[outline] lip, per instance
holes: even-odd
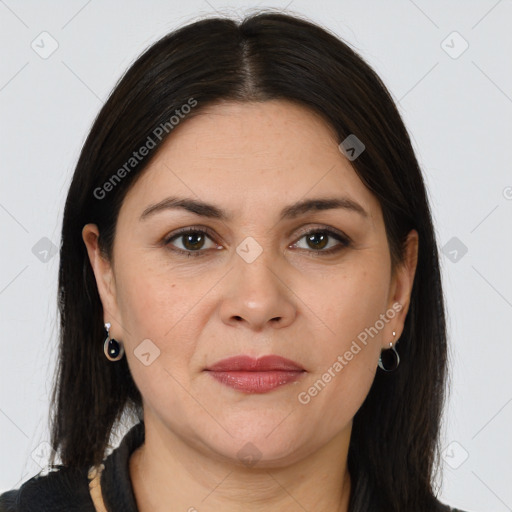
[[[240,355],[221,360],[206,369],[219,372],[232,371],[256,372],[277,371],[303,371],[304,369],[297,363],[289,359],[275,355],[271,355],[263,356],[257,359],[247,355]]]
[[[247,393],[265,393],[272,390],[297,380],[306,372],[297,362],[275,355],[264,356],[257,359],[245,355],[243,356],[237,356],[222,360],[209,367],[205,370],[215,379],[219,382],[234,389]]]

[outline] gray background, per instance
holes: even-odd
[[[439,243],[443,249],[442,266],[448,312],[452,389],[443,420],[443,482],[440,492],[441,500],[470,511],[511,511],[512,409],[511,344],[512,292],[512,177],[509,154],[512,131],[512,30],[512,4],[510,0],[453,1],[397,0],[389,2],[368,1],[304,1],[255,3],[188,0],[185,5],[176,1],[122,2],[90,0],[39,2],[0,0],[0,150],[1,160],[0,225],[2,241],[0,276],[1,349],[0,364],[0,492],[17,486],[38,472],[48,453],[47,408],[56,352],[56,290],[60,229],[65,195],[82,144],[94,118],[118,78],[143,49],[175,27],[211,13],[242,14],[247,8],[274,7],[302,14],[326,26],[350,43],[378,72],[395,97],[410,133],[427,181]]]

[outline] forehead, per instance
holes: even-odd
[[[262,102],[233,102],[225,101],[202,108],[198,107],[191,118],[184,120],[164,143],[163,151],[194,149],[199,151],[198,156],[207,156],[211,158],[244,160],[250,157],[256,164],[281,154],[289,156],[293,147],[302,156],[308,153],[322,151],[336,144],[336,134],[327,122],[322,119],[320,115],[302,105],[286,100],[271,100]]]
[[[183,195],[222,205],[236,215],[244,207],[250,207],[254,212],[274,206],[281,206],[309,196],[342,194],[358,201],[372,215],[379,205],[372,193],[365,187],[346,158],[339,150],[336,133],[322,117],[306,107],[284,100],[272,100],[263,102],[225,102],[199,109],[197,114],[176,126],[160,148],[158,153],[130,191],[124,201],[131,204],[156,202],[168,196]]]

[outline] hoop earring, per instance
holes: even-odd
[[[110,337],[109,332],[111,325],[110,323],[106,323],[105,328],[107,332],[107,336],[104,342],[104,351],[105,355],[109,361],[118,361],[123,358],[124,352],[124,348],[122,343]]]
[[[398,353],[392,342],[390,342],[390,349],[383,350],[379,359],[378,365],[383,371],[387,372],[391,372],[396,370],[400,362],[400,358]],[[393,330],[393,338],[396,334]]]

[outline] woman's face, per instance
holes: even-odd
[[[211,457],[234,460],[250,456],[269,466],[292,463],[350,434],[351,420],[367,396],[376,372],[380,351],[399,338],[403,328],[416,262],[415,231],[410,239],[407,263],[392,278],[389,252],[380,204],[357,176],[326,123],[309,110],[288,102],[275,100],[261,103],[225,103],[210,107],[176,127],[160,151],[128,193],[121,208],[116,231],[112,264],[98,257],[95,225],[86,226],[83,233],[103,304],[105,322],[111,322],[111,336],[123,342],[131,372],[144,400],[145,418],[164,426],[173,437]],[[273,354],[292,360],[302,371],[235,372],[237,368],[228,364],[227,373],[207,370],[221,360],[241,355],[256,358]],[[339,201],[340,205],[315,209],[313,201]],[[186,200],[195,213],[177,202]]]

